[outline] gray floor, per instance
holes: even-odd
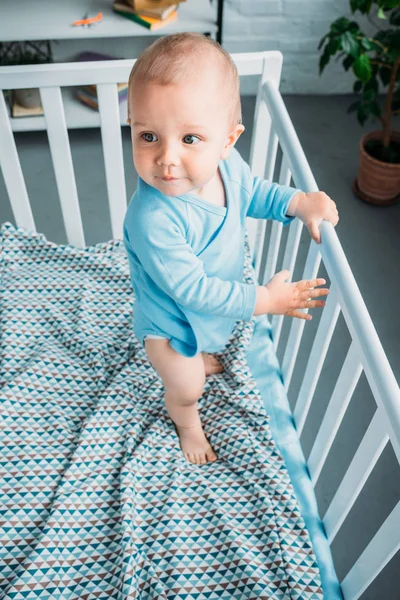
[[[351,185],[358,169],[359,141],[364,132],[379,128],[376,123],[360,127],[354,114],[346,114],[347,107],[354,101],[353,96],[286,96],[284,99],[319,188],[327,193],[337,203],[340,219],[336,231],[396,378],[400,382],[400,321],[398,309],[400,288],[399,266],[400,246],[400,205],[380,208],[365,203],[352,194]],[[388,445],[361,496],[332,544],[332,553],[340,582],[383,521],[400,499],[400,472],[392,448]],[[100,136],[98,130],[71,130],[70,138],[87,244],[93,244],[111,238]],[[38,231],[56,243],[66,243],[56,186],[46,134],[42,132],[17,133],[17,144]],[[366,377],[362,375],[316,489],[321,518],[325,512],[376,408]],[[316,392],[308,423],[301,438],[305,456],[309,455],[321,419],[347,351],[350,340],[344,320],[340,317]],[[399,552],[361,598],[370,600],[382,597],[388,600],[398,598],[400,561]],[[248,161],[254,105],[254,97],[244,97],[243,102],[243,121],[247,129],[236,144],[238,149]],[[128,128],[123,128],[124,154],[128,199],[135,189],[136,178],[133,167]],[[307,353],[302,346],[289,394],[292,407],[307,360]],[[14,221],[3,180],[0,173],[0,222]],[[305,349],[318,324],[316,316],[305,332]],[[289,326],[288,322],[284,328],[278,354],[280,361]],[[309,241],[308,233],[303,231],[301,249],[305,257]],[[400,130],[400,117],[393,121],[393,127]],[[302,278],[299,266],[292,280]],[[322,266],[318,276],[327,276]]]

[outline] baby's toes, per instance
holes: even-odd
[[[192,453],[184,453],[186,459],[193,464],[197,464],[196,454]]]
[[[207,464],[207,462],[213,462],[218,459],[217,458],[215,454],[212,450],[200,454],[190,453],[184,453],[184,455],[186,459],[187,460],[193,464],[202,465]]]
[[[206,451],[206,457],[208,461],[213,462],[217,460],[217,456],[211,446],[210,445],[210,449]]]

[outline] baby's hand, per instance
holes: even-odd
[[[327,283],[323,278],[308,280],[303,280],[296,282],[284,282],[289,278],[290,274],[288,270],[283,270],[272,277],[270,281],[264,286],[258,286],[257,291],[257,300],[254,315],[269,314],[279,314],[296,317],[302,319],[311,320],[313,316],[296,309],[305,308],[311,308],[325,305],[325,301],[311,300],[311,298],[329,294],[329,288],[315,289],[315,286]]]
[[[291,212],[296,216],[301,219],[309,231],[311,236],[318,244],[321,242],[319,229],[318,227],[322,220],[330,221],[335,227],[339,220],[338,211],[335,202],[323,191],[305,193],[300,192],[294,196],[290,204]]]

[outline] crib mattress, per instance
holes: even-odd
[[[309,535],[283,459],[271,433],[270,418],[249,367],[262,337],[255,319],[250,322],[238,321],[221,359],[225,372],[208,378],[199,406],[204,427],[219,460],[199,467],[184,460],[176,433],[164,407],[162,382],[149,363],[144,350],[132,332],[133,295],[123,241],[112,241],[82,249],[54,244],[41,235],[5,223],[0,230],[0,400],[2,424],[0,438],[0,597],[6,600],[22,598],[81,599],[123,598],[157,599],[322,599],[320,572]],[[280,380],[274,365],[263,385],[275,390]],[[253,278],[247,246],[245,282]],[[279,424],[281,408],[271,401],[275,422]],[[305,517],[315,529],[312,510]]]

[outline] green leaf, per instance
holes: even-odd
[[[350,4],[352,12],[353,14],[356,10],[360,10],[360,12],[364,14],[369,13],[370,9],[371,9],[372,3],[373,0],[350,0]]]
[[[389,17],[389,21],[390,25],[399,26],[400,26],[400,7],[396,7],[390,15]]]
[[[399,4],[398,0],[383,0],[383,4],[385,5],[385,9],[388,10],[390,10],[397,7]]]
[[[354,13],[357,9],[358,11],[358,0],[350,0],[350,4],[351,12]]]
[[[380,105],[375,101],[370,103],[370,111],[372,115],[376,117],[380,117],[382,112],[381,109]]]
[[[372,40],[368,39],[367,37],[363,37],[360,42],[362,47],[366,50],[369,51],[376,49],[377,45],[378,44],[374,44]]]
[[[353,91],[356,93],[360,92],[363,86],[363,83],[361,81],[357,79],[354,84],[353,87]]]
[[[327,46],[330,54],[332,57],[340,48],[340,38],[336,37],[332,38],[331,38]]]
[[[321,39],[318,46],[318,50],[320,50],[322,46],[325,41],[329,36],[330,34],[328,33],[324,35]]]
[[[381,81],[384,86],[388,86],[390,82],[391,75],[391,71],[387,68],[383,67],[379,67],[379,76]]]
[[[370,102],[374,100],[375,100],[376,96],[377,95],[375,90],[371,89],[364,89],[363,96],[363,97],[366,102]]]
[[[354,59],[352,56],[348,56],[343,60],[342,64],[345,70],[348,71],[348,70],[352,65],[354,61]]]
[[[370,78],[370,79],[364,86],[364,90],[372,90],[377,94],[379,90],[379,85],[376,76],[374,76]]]
[[[370,113],[368,106],[364,104],[360,103],[357,113],[357,118],[361,125],[364,125],[367,120]]]
[[[400,35],[398,31],[394,29],[388,29],[379,31],[375,36],[375,39],[385,46],[390,53],[393,49],[394,50],[400,51]],[[383,54],[384,52],[382,49],[381,51]]]
[[[385,21],[386,17],[383,11],[382,7],[379,7],[379,9],[377,15],[378,18],[383,19],[384,19]]]
[[[400,32],[394,29],[389,29],[391,30],[387,30],[387,35],[388,45],[395,50],[399,51],[400,53]]]
[[[365,54],[361,54],[355,61],[352,68],[355,74],[361,81],[366,82],[370,79],[371,75],[371,66],[369,57]]]
[[[341,42],[343,50],[348,54],[352,55],[356,58],[360,53],[358,41],[355,38],[349,31],[348,31],[341,35]]]
[[[391,111],[400,110],[400,98],[394,98],[392,102]]]
[[[321,75],[326,65],[329,63],[330,59],[330,54],[328,48],[328,46],[326,46],[324,51],[319,61],[319,74]]]
[[[340,35],[346,31],[347,31],[351,22],[346,17],[342,17],[334,21],[331,25],[331,33],[333,34]]]

